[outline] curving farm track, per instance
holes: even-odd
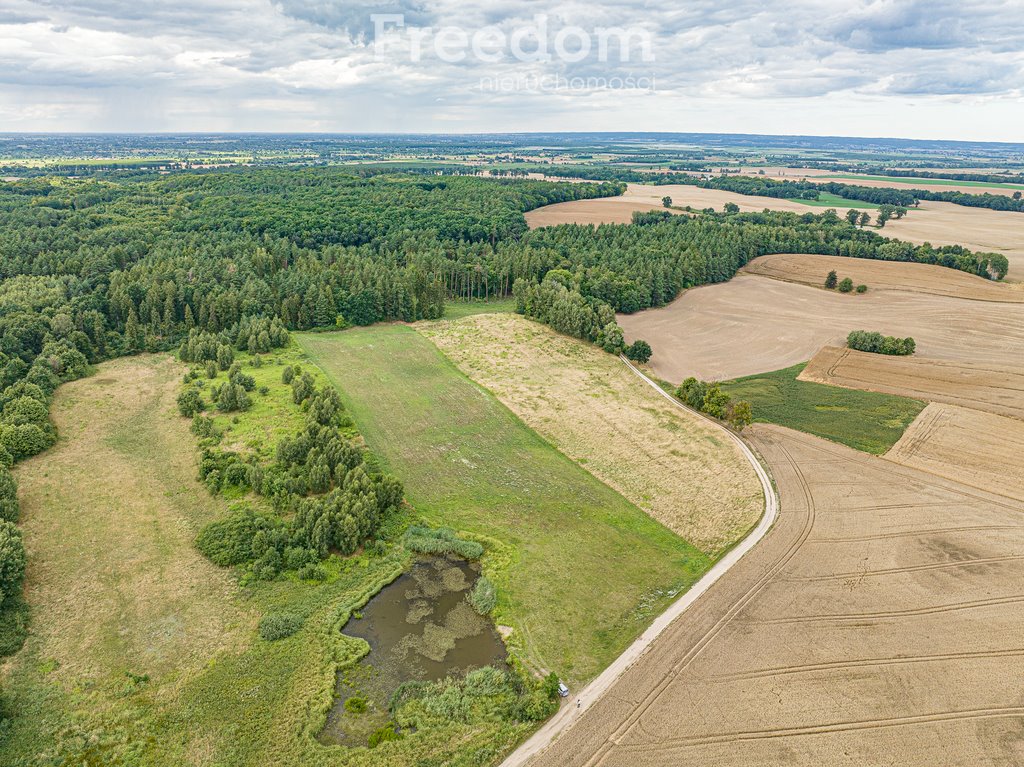
[[[678,619],[700,600],[703,595],[744,557],[769,532],[776,520],[779,508],[779,499],[767,471],[745,442],[718,422],[684,406],[668,394],[623,356],[622,361],[639,377],[676,407],[694,414],[707,421],[735,442],[754,470],[761,484],[765,500],[765,511],[755,528],[738,544],[727,553],[698,581],[663,613],[633,644],[596,678],[580,691],[535,733],[502,763],[502,767],[520,767],[549,747],[552,741],[573,725],[619,683],[620,678],[643,659],[657,639],[671,636]]]
[[[665,632],[642,659],[626,672],[581,720],[530,764],[619,767],[698,764],[731,765],[859,765],[1020,764],[1024,759],[1024,697],[1019,682],[1024,669],[1024,507],[1019,501],[971,488],[783,428],[758,426],[752,429],[754,443],[773,469],[784,511],[769,535]]]

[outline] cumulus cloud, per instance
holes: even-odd
[[[154,129],[394,130],[446,128],[509,130],[541,125],[562,130],[593,128],[595,115],[604,129],[707,129],[762,130],[764,114],[784,109],[795,132],[805,132],[799,122],[819,106],[836,116],[849,112],[841,104],[871,105],[871,115],[886,106],[893,115],[932,114],[922,103],[942,104],[950,116],[965,98],[1000,104],[1001,115],[1020,109],[1024,68],[1024,19],[1017,0],[789,0],[780,3],[761,0],[567,0],[563,2],[495,0],[181,0],[170,3],[143,3],[136,0],[4,0],[0,26],[0,130]],[[503,90],[482,86],[498,78],[537,79],[546,76],[580,81],[580,88]],[[647,77],[656,87],[609,93],[608,79]],[[402,18],[378,38],[374,15]],[[959,121],[966,126],[979,124],[974,113]],[[543,49],[548,56],[516,55]],[[737,122],[744,109],[756,118]]]

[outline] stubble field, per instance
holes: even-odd
[[[896,290],[862,294],[843,294],[749,274],[740,274],[727,283],[690,289],[666,307],[618,317],[628,339],[643,338],[655,349],[650,366],[661,378],[675,383],[692,374],[707,380],[729,379],[787,367],[810,359],[823,345],[844,345],[848,332],[859,329],[877,331],[890,335],[915,337],[920,357],[965,363],[1001,365],[1024,354],[1024,304],[985,302]]]
[[[884,229],[877,231],[885,236],[918,244],[948,245],[959,244],[977,251],[1002,253],[1010,263],[1008,281],[1017,282],[1024,280],[1024,214],[961,206],[951,203],[926,201],[899,220],[890,220]],[[768,209],[799,213],[822,212],[822,208],[782,199],[746,195],[685,185],[668,185],[662,186],[630,184],[623,197],[570,202],[539,208],[526,214],[528,224],[533,228],[564,223],[630,223],[632,211],[646,211],[661,207],[661,197],[670,196],[675,207],[690,206],[700,211],[709,207],[719,211],[729,202],[737,204],[742,212],[757,212]],[[834,206],[841,215],[849,208],[838,203]]]
[[[772,466],[784,512],[768,537],[682,619],[573,727],[532,763],[538,767],[573,765],[623,767],[689,764],[742,765],[855,765],[1018,764],[1024,757],[1020,726],[1024,712],[1016,679],[1024,670],[1019,631],[1024,609],[1019,583],[1024,574],[1024,530],[1018,502],[778,427],[756,426],[754,443]]]

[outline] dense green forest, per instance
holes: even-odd
[[[36,179],[0,184],[0,484],[6,523],[17,519],[12,485],[4,472],[10,463],[45,450],[57,437],[48,416],[49,401],[59,383],[83,376],[94,362],[120,355],[176,348],[184,337],[183,357],[227,369],[232,348],[261,353],[282,344],[286,330],[441,317],[446,299],[515,296],[519,311],[558,330],[642,360],[652,353],[646,344],[627,349],[614,315],[666,304],[690,286],[726,281],[754,257],[771,253],[796,252],[938,264],[991,278],[1004,278],[1008,265],[1003,255],[974,253],[957,246],[914,246],[859,229],[833,212],[675,215],[662,211],[635,215],[633,225],[561,226],[528,231],[523,212],[544,204],[621,193],[622,183],[579,184],[418,174],[354,175],[337,168],[294,170],[251,169],[110,179]],[[14,564],[0,586],[0,594],[18,593],[23,559],[16,529],[5,529],[3,549]],[[248,398],[245,377],[234,377],[215,393],[217,407],[231,411]],[[337,467],[328,460],[326,475],[318,463],[315,474],[328,489]],[[19,608],[16,596],[7,596],[0,607]],[[332,531],[334,545],[342,546],[342,532]],[[331,442],[330,435],[316,434],[310,440]]]

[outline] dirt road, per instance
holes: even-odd
[[[861,765],[1020,764],[1024,759],[1024,706],[1018,681],[1024,669],[1024,646],[1018,629],[1024,620],[1024,517],[1020,503],[779,427],[754,427],[754,443],[772,468],[784,510],[766,538],[665,631],[639,662],[626,671],[581,720],[530,763],[536,767],[626,767],[692,764],[737,765]]]
[[[764,513],[754,530],[716,563],[711,569],[666,611],[621,655],[603,672],[582,690],[573,693],[569,702],[503,762],[501,767],[520,767],[550,747],[553,740],[569,728],[605,696],[634,665],[643,660],[658,638],[670,631],[680,617],[700,601],[702,596],[711,588],[768,534],[777,519],[779,508],[778,496],[766,470],[744,441],[715,421],[687,408],[670,396],[635,366],[623,357],[622,361],[634,374],[677,409],[702,418],[737,445],[755,472],[761,484],[765,500]]]

